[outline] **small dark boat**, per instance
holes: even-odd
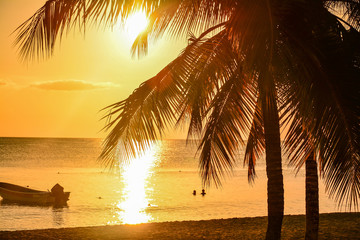
[[[41,205],[46,204],[65,205],[69,198],[70,192],[64,192],[62,187],[57,183],[50,191],[44,191],[36,190],[21,186],[4,182],[0,182],[0,195],[4,201],[8,202],[12,202],[28,204],[39,204]]]

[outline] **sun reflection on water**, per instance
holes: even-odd
[[[158,150],[159,146],[154,144],[154,145],[138,158],[131,160],[129,164],[125,164],[122,169],[122,179],[124,183],[124,188],[121,190],[123,199],[116,203],[116,215],[120,223],[127,224],[135,224],[148,222],[152,220],[152,216],[145,211],[150,205],[149,193],[153,190],[149,186],[149,181],[157,161],[155,154]]]

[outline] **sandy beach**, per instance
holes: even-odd
[[[154,223],[150,223],[134,225],[125,225],[105,226],[70,228],[51,229],[16,231],[0,231],[0,239],[119,239],[123,240],[128,239],[225,239],[264,239],[266,228],[266,217],[256,217],[254,218],[241,218],[210,220]],[[319,239],[360,239],[360,213],[330,213],[320,215],[320,222]],[[288,215],[284,217],[282,236],[283,239],[303,239],[305,227],[305,215]]]

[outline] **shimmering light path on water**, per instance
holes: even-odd
[[[146,150],[144,154],[132,160],[128,163],[123,164],[121,173],[121,177],[124,183],[124,186],[122,190],[123,199],[117,202],[115,211],[118,216],[119,221],[109,222],[113,224],[116,223],[135,224],[148,222],[152,220],[152,216],[144,210],[152,205],[149,203],[150,195],[153,189],[148,185],[156,163],[155,153],[161,149],[157,146],[154,146],[147,150]]]

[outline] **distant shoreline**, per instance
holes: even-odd
[[[150,223],[134,225],[120,225],[84,227],[33,230],[7,231],[0,231],[0,239],[121,239],[164,239],[260,239],[264,239],[266,230],[267,217],[254,217],[252,218],[239,218],[210,220]],[[319,239],[359,239],[360,235],[360,211],[353,213],[330,213],[320,214],[320,222]],[[304,239],[305,227],[305,215],[286,215],[283,222],[282,239]]]
[[[0,136],[0,140],[1,138],[8,139],[67,139],[71,140],[82,139],[88,139],[101,140],[105,138],[99,137],[55,137],[47,136],[49,137],[37,136],[30,137],[26,136]]]
[[[100,137],[74,137],[76,136],[70,137],[66,136],[62,137],[44,136],[0,136],[0,138],[7,138],[12,139],[10,138],[19,139],[71,139],[69,140],[78,139],[90,139],[101,140],[106,138],[106,136]],[[165,138],[163,139],[157,139],[160,140],[173,140],[178,141],[176,140],[184,141],[188,141],[186,138]],[[201,139],[190,139],[189,141],[198,141]]]

